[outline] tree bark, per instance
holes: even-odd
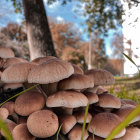
[[[48,55],[56,56],[56,54],[53,43],[50,30],[49,27],[48,21],[45,10],[43,2],[43,0],[22,0],[23,2],[24,11],[26,23],[26,27],[28,40],[29,46],[30,55],[30,59],[32,60],[39,57],[50,56]]]

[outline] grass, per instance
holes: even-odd
[[[7,140],[13,140],[11,135],[7,127],[5,122],[3,122],[0,118],[0,128],[4,134],[6,139]]]

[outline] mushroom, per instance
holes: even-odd
[[[121,99],[121,104],[122,106],[130,104],[131,105],[137,106],[139,104],[137,103],[136,102],[129,99]]]
[[[24,63],[22,62],[23,63],[18,63],[10,66],[6,69],[4,70],[2,74],[1,79],[4,83],[22,83],[27,82],[28,74],[31,68],[36,66],[37,65],[25,62]]]
[[[63,79],[67,78],[74,73],[74,70],[71,64],[62,60],[58,59],[55,59],[48,61],[38,65],[37,67],[32,68],[30,72],[29,71],[28,80],[29,83],[33,83],[46,84],[55,83],[55,87],[54,88],[55,90],[53,92],[55,92],[56,91],[57,87],[57,82]],[[47,92],[46,94],[50,95],[52,92],[51,90],[50,93],[46,91]]]
[[[8,58],[13,57],[15,56],[14,51],[13,53],[12,49],[4,47],[0,47],[0,57],[4,58]]]
[[[57,92],[54,94],[48,97],[46,101],[46,106],[49,107],[62,107],[67,110],[66,111],[65,113],[72,114],[72,109],[75,108],[86,106],[87,106],[88,102],[88,98],[87,100],[86,96],[79,92],[73,91],[60,91],[58,92]]]
[[[72,64],[72,65],[74,69],[74,74],[84,74],[83,70],[78,66],[74,64]]]
[[[104,88],[102,86],[98,86],[97,89],[96,94],[100,95],[101,94],[109,92]]]
[[[75,112],[74,115],[75,116],[78,123],[83,124],[84,123],[85,111],[77,111],[79,112]],[[92,115],[88,112],[87,115],[86,123],[89,123],[91,120],[92,119]]]
[[[59,125],[58,123],[58,119],[56,115],[56,113],[55,115],[52,111],[48,110],[39,110],[41,111],[37,111],[33,113],[28,117],[27,122],[27,126],[30,133],[35,136],[41,138],[45,138],[53,136],[57,131]]]
[[[119,98],[111,94],[105,93],[107,94],[102,94],[98,96],[99,98],[99,102],[97,103],[100,107],[104,108],[104,110],[109,112],[113,109],[119,109],[121,106],[121,102]]]
[[[9,57],[11,58],[6,58],[2,68],[4,69],[2,70],[4,70],[10,66],[18,63],[25,62],[29,62],[26,60],[21,58],[13,57]]]
[[[115,83],[115,81],[113,75],[109,72],[105,70],[101,69],[90,69],[92,70],[88,70],[85,74],[89,76],[90,77],[92,77],[90,78],[94,80],[94,84],[97,85],[110,85]]]
[[[9,92],[16,89],[22,88],[23,89],[24,88],[23,84],[19,83],[8,83],[4,84],[3,88],[6,93],[8,91]]]
[[[32,113],[43,108],[45,104],[45,99],[43,95],[41,93],[33,91],[27,91],[29,92],[24,92],[26,93],[19,95],[21,96],[18,96],[15,102],[15,112],[20,115],[23,116],[27,116]]]
[[[136,127],[128,127],[127,129],[126,127],[126,132],[124,136],[120,138],[114,140],[140,140],[140,129]]]
[[[35,140],[35,137],[32,135],[30,133],[27,128],[27,124],[23,123],[25,124],[20,124],[15,127],[12,132],[12,136],[14,140]]]
[[[118,110],[115,112],[114,113],[120,117],[122,121],[137,107],[133,105],[126,105],[124,106],[123,106]],[[140,121],[140,114],[139,114],[129,123],[131,124],[135,122]]]
[[[61,124],[62,124],[61,130],[63,134],[67,134],[74,126],[76,123],[76,119],[74,115],[63,115],[62,117],[61,115],[59,119],[60,123]]]
[[[88,92],[86,92],[85,90],[84,95],[88,98],[89,104],[93,104],[98,102],[99,100],[99,99],[96,93]]]
[[[92,118],[92,119],[89,125],[89,132],[93,133],[98,136],[103,138],[107,138],[112,131],[117,125],[121,123],[121,119],[116,115],[112,113],[100,113],[96,115]],[[124,129],[116,135],[115,138],[117,138],[121,137],[125,135],[126,129]]]
[[[18,125],[14,122],[8,119],[7,118],[4,122],[6,123],[6,126],[11,134],[12,134],[13,129]],[[2,129],[1,128],[1,132],[2,136],[6,136],[5,135]]]
[[[41,64],[48,61],[56,59],[59,59],[53,56],[47,56],[45,57],[40,57],[36,58],[31,61],[33,63]]]
[[[91,80],[88,76],[81,74],[74,74],[69,77],[69,78],[61,80],[58,84],[58,89],[61,90],[80,90],[92,87],[94,86],[94,84],[93,80]]]
[[[1,106],[1,108],[5,108],[9,111],[9,115],[13,114],[15,112],[14,107],[15,103],[12,101],[8,101],[10,102],[7,102]]]
[[[82,132],[82,127],[79,125],[75,125],[69,133],[68,136],[69,140],[81,140]],[[85,130],[83,138],[83,140],[86,140],[88,138],[89,134],[88,134],[87,130]]]
[[[9,115],[9,111],[5,108],[0,108],[0,119],[4,120],[7,119],[8,115]]]

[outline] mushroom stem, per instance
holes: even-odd
[[[46,94],[41,87],[41,85],[39,85],[35,88],[37,88],[39,92],[40,92],[45,96],[43,97],[47,98],[47,95]]]
[[[63,107],[64,113],[64,114],[71,115],[72,115],[73,111],[73,108],[69,108]]]

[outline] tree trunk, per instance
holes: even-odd
[[[30,53],[30,59],[32,60],[38,57],[42,57],[50,55],[55,56],[56,56],[56,53],[54,47],[48,22],[45,10],[44,5],[42,0],[22,0],[23,2],[24,11],[26,22],[26,27],[28,40]]]

